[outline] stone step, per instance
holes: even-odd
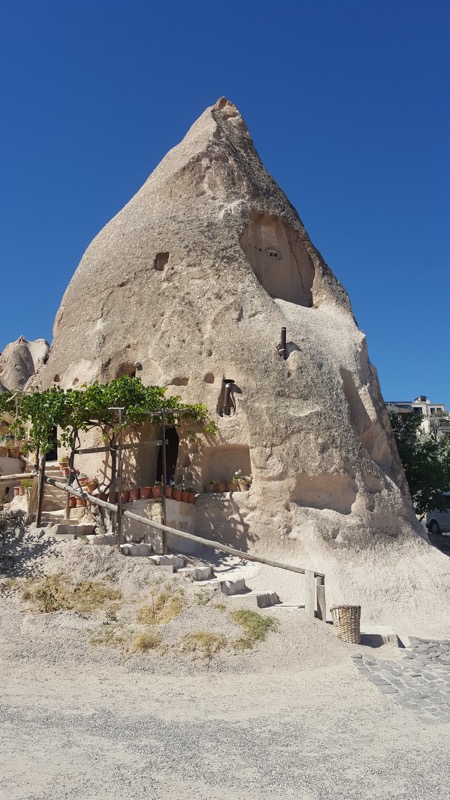
[[[150,560],[155,566],[174,566],[178,570],[184,568],[186,562],[184,557],[180,555],[172,554],[165,555],[151,555]]]
[[[237,604],[245,608],[268,608],[280,603],[279,595],[274,591],[270,590],[265,592],[250,592],[241,595],[237,594],[231,595],[230,599]]]
[[[126,543],[120,545],[120,552],[127,556],[140,557],[149,557],[153,552],[153,547],[149,544]]]
[[[203,566],[199,567],[188,567],[177,570],[178,574],[185,578],[189,580],[196,581],[202,581],[209,580],[214,577],[213,569],[209,566]]]

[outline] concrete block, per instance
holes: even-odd
[[[208,566],[201,567],[188,567],[183,569],[179,569],[178,572],[179,574],[188,579],[194,581],[202,581],[207,580],[214,577],[214,574],[212,568]]]
[[[65,523],[57,523],[51,526],[47,527],[47,532],[57,536],[64,536],[71,535],[73,539],[78,536],[85,536],[94,534],[96,526],[93,524],[83,524],[77,525],[63,522]]]
[[[233,580],[226,580],[220,581],[220,588],[223,593],[229,596],[238,594],[246,591],[247,589],[244,578]]]
[[[160,565],[158,568],[159,571],[170,574],[175,574],[177,571],[176,567],[172,565]]]
[[[156,555],[152,556],[150,560],[157,566],[174,566],[177,570],[185,566],[185,560],[183,556],[176,555],[172,554],[166,555]]]
[[[87,535],[87,540],[89,544],[102,545],[108,545],[112,546],[117,544],[117,534],[99,534],[97,535]]]
[[[123,554],[128,556],[139,557],[145,556],[146,557],[150,556],[152,552],[152,546],[147,544],[141,544],[128,543],[120,545],[120,549]]]
[[[361,631],[361,644],[368,646],[377,647],[388,644],[397,647],[399,646],[399,640],[397,635],[391,627],[387,626],[374,626],[364,625],[364,627]]]
[[[233,595],[229,598],[234,601],[237,606],[238,603],[240,607],[253,609],[256,608],[265,608],[273,606],[281,601],[280,600],[276,592],[272,591],[265,592],[251,592],[241,595]]]
[[[280,600],[276,592],[270,590],[266,592],[262,593],[257,593],[257,606],[260,608],[264,608],[273,606],[280,602]]]

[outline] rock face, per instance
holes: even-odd
[[[49,345],[45,339],[39,339],[29,342],[22,335],[18,340],[7,345],[4,350],[0,355],[0,393],[7,390],[15,391],[24,387],[27,382],[45,362],[48,357],[49,349]]]
[[[176,473],[200,492],[209,480],[230,479],[236,469],[253,476],[251,491],[224,495],[202,495],[197,504],[197,533],[248,549],[272,553],[327,572],[333,599],[365,601],[376,619],[381,593],[396,594],[399,579],[406,589],[419,559],[428,559],[431,572],[442,568],[442,557],[417,535],[424,532],[414,517],[375,371],[369,362],[364,334],[357,329],[347,294],[313,246],[293,206],[262,165],[244,121],[235,106],[223,97],[200,117],[179,145],[170,151],[132,200],[97,236],[87,250],[66,291],[54,324],[54,339],[50,358],[38,375],[40,385],[68,387],[133,373],[138,362],[143,383],[164,385],[188,402],[205,402],[220,430],[216,439],[191,445],[180,442]],[[224,378],[233,379],[230,414],[224,414]],[[391,555],[397,565],[400,551],[406,560],[401,579],[391,571]],[[152,459],[136,463],[137,477],[151,479],[148,470]],[[287,329],[286,360],[278,352],[282,327]],[[374,580],[365,577],[369,561]]]

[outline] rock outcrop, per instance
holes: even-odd
[[[311,242],[294,208],[262,165],[244,121],[235,106],[223,97],[200,117],[179,145],[170,151],[132,200],[97,236],[87,250],[66,291],[56,318],[51,356],[38,375],[39,384],[68,387],[134,373],[137,363],[143,383],[164,385],[188,402],[205,401],[220,429],[216,440],[180,444],[176,472],[199,491],[209,480],[229,479],[236,469],[253,476],[251,491],[229,495],[201,495],[197,504],[197,532],[248,549],[280,555],[326,572],[333,599],[366,601],[366,611],[379,621],[384,597],[398,595],[396,607],[406,613],[409,601],[402,595],[412,578],[421,583],[425,560],[429,572],[442,571],[443,556],[430,548],[414,515],[374,368],[369,362],[364,334],[356,326],[347,294]],[[232,379],[230,414],[224,413],[224,378]],[[281,328],[287,328],[286,359],[280,355]],[[142,460],[136,465],[144,480],[149,461]]]
[[[21,335],[17,341],[8,344],[0,355],[0,392],[22,389],[30,378],[35,374],[48,358],[49,349],[49,345],[45,339],[39,339],[30,342]]]

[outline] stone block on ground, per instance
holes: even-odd
[[[185,560],[183,556],[172,554],[168,554],[164,555],[157,555],[151,556],[150,560],[157,566],[174,566],[177,570],[183,568],[185,565]]]
[[[86,536],[94,534],[95,528],[95,524],[81,524],[77,525],[69,522],[61,522],[46,527],[46,532],[52,535],[59,536],[63,536],[72,538],[76,538],[80,536]]]
[[[201,567],[189,567],[177,570],[179,574],[188,579],[194,581],[202,581],[210,579],[214,577],[213,569],[209,566],[203,566]]]
[[[280,602],[280,600],[276,592],[272,591],[265,592],[251,592],[241,595],[231,595],[230,599],[240,606],[251,609],[258,608],[267,608],[275,605]]]
[[[153,551],[151,545],[143,543],[142,544],[127,543],[120,545],[120,549],[123,554],[128,556],[139,557],[147,557],[151,555]]]
[[[234,580],[226,580],[220,581],[220,588],[223,593],[229,596],[238,594],[248,591],[245,583],[245,579],[241,578]]]
[[[117,545],[117,534],[99,534],[97,535],[89,535],[86,537],[89,544],[102,545]]]
[[[374,626],[364,625],[364,627],[361,631],[361,644],[373,647],[378,647],[384,645],[392,645],[398,648],[399,644],[399,638],[393,629],[389,626]]]

